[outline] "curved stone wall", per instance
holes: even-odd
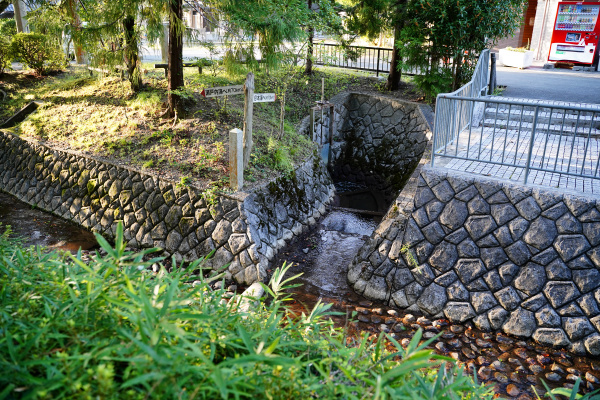
[[[266,265],[287,240],[298,234],[325,212],[325,206],[333,196],[333,188],[328,174],[316,154],[288,175],[278,178],[266,186],[252,191],[220,196],[215,200],[205,199],[201,190],[173,182],[129,168],[97,160],[91,157],[68,151],[61,151],[0,131],[0,188],[25,202],[79,224],[110,239],[115,234],[118,221],[123,221],[125,237],[130,245],[136,247],[160,247],[169,255],[174,255],[179,259],[191,260],[215,252],[208,264],[216,269],[230,262],[228,270],[237,282],[249,284],[266,276]]]
[[[408,179],[421,159],[432,134],[418,104],[378,95],[356,93],[350,92],[334,96],[330,102],[335,104],[335,134],[332,149],[332,167],[330,171],[335,181],[350,181],[364,184],[381,192],[389,204],[393,201]],[[327,143],[330,122],[326,114],[322,121],[318,114],[315,119],[317,136],[323,143]],[[307,131],[309,123],[306,119],[302,130]],[[324,134],[321,138],[321,127]]]
[[[383,301],[395,307],[437,316],[444,315],[453,322],[471,321],[482,330],[499,330],[519,337],[532,337],[541,344],[569,348],[574,353],[600,355],[600,201],[596,198],[581,196],[544,188],[523,186],[483,177],[456,173],[437,168],[422,168],[412,206],[408,215],[391,209],[381,225],[361,250],[349,269],[348,280],[356,291],[367,297]]]

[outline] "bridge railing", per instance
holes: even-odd
[[[320,43],[313,44],[313,51],[314,63],[318,65],[324,65],[359,70],[376,72],[377,76],[380,72],[387,73],[390,71],[390,67],[393,49],[391,48],[360,46],[348,46],[344,47],[338,44]]]

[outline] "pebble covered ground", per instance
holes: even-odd
[[[310,307],[320,298],[324,301],[333,303],[332,310],[342,312],[343,316],[333,317],[338,326],[350,325],[351,331],[359,334],[365,332],[376,336],[383,332],[387,333],[401,344],[405,348],[418,329],[423,329],[423,341],[441,335],[427,347],[439,354],[453,358],[471,374],[476,373],[479,381],[492,386],[497,397],[524,400],[540,397],[546,392],[542,380],[551,388],[564,387],[570,388],[581,376],[580,393],[586,393],[600,388],[600,360],[570,354],[565,351],[540,346],[530,340],[524,342],[518,338],[508,336],[503,333],[483,332],[468,324],[461,325],[449,323],[446,319],[431,320],[421,316],[406,313],[377,304],[353,294],[344,300],[305,293],[296,288],[294,296],[295,301],[291,308],[297,312],[301,312]],[[353,311],[355,316],[351,318]]]

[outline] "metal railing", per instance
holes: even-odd
[[[548,186],[560,186],[561,175],[579,178],[600,179],[600,106],[571,106],[564,104],[539,101],[520,101],[495,98],[460,96],[454,93],[438,95],[432,166],[435,158],[444,160],[447,167],[530,183],[530,176],[535,170],[542,173],[532,182]],[[479,120],[472,111],[479,107],[484,110]]]
[[[390,70],[393,48],[354,46],[344,47],[338,44],[316,43],[313,46],[314,63],[318,65],[324,65],[352,69],[375,72],[379,75],[379,72],[388,73]]]
[[[489,65],[490,53],[489,49],[485,49],[481,53],[471,80],[456,91],[446,94],[439,94],[436,101],[432,159],[431,160],[433,166],[435,152],[452,142],[456,138],[457,134],[470,126],[473,118],[474,112],[480,112],[480,109],[476,109],[468,102],[460,99],[464,97],[480,98],[485,95],[487,91],[489,79]],[[450,96],[455,97],[457,100],[446,100]]]

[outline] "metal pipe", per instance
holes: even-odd
[[[528,177],[531,166],[530,165],[531,161],[531,157],[533,149],[533,144],[534,142],[537,123],[539,108],[539,106],[536,106],[533,124],[532,131],[530,139],[530,143],[525,171],[524,178],[524,184],[527,184]]]

